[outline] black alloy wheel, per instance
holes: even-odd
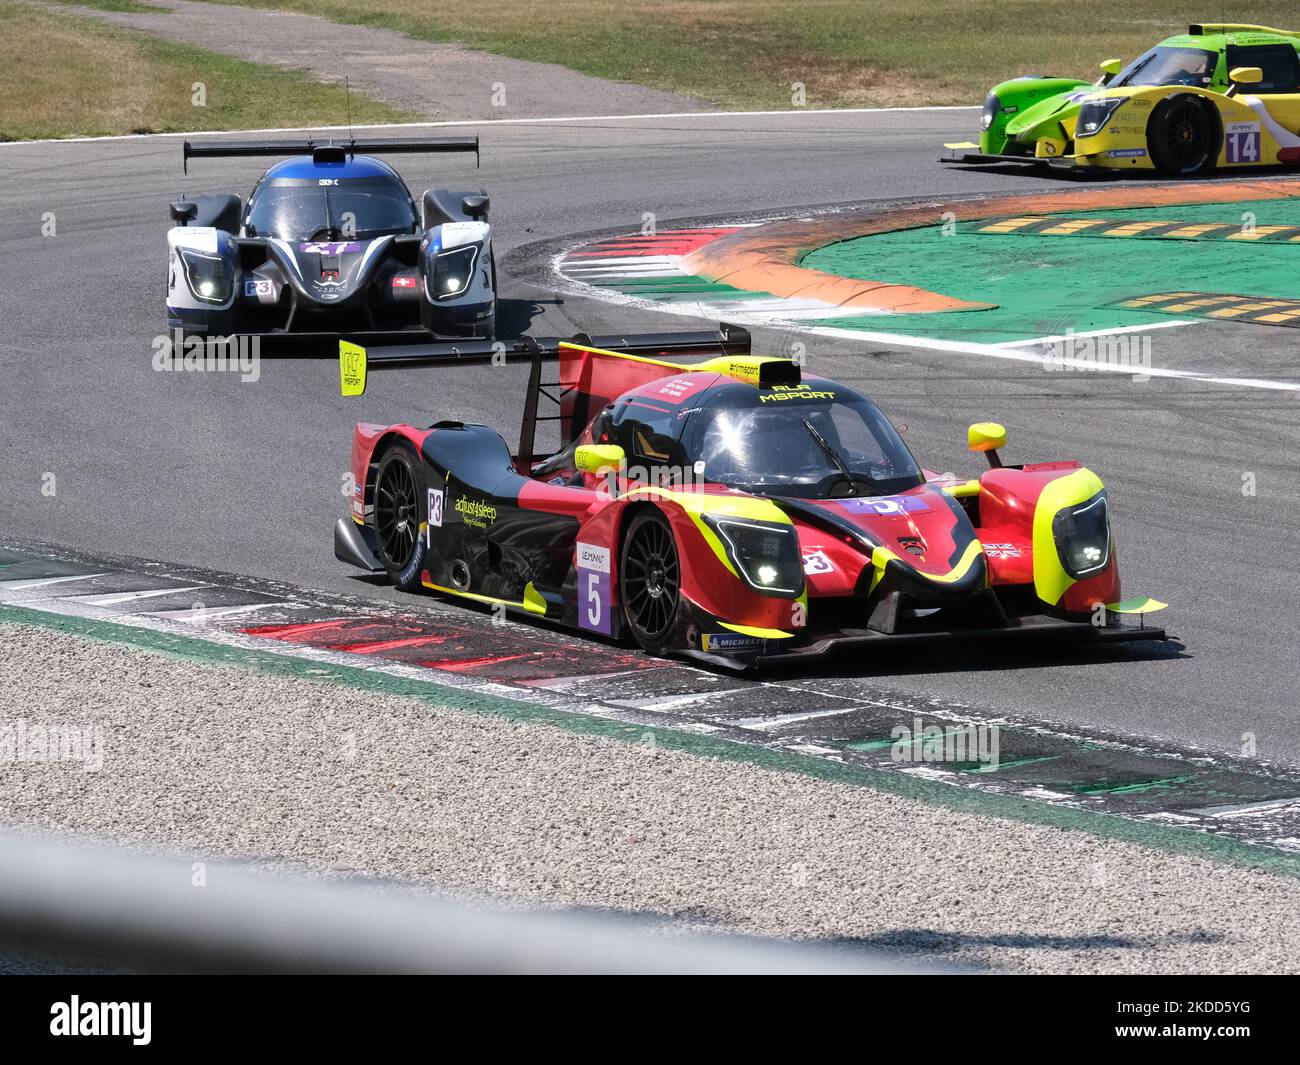
[[[399,445],[386,452],[380,462],[375,482],[374,517],[380,559],[394,584],[405,590],[419,587],[425,545],[420,534],[420,524],[424,519],[424,479],[416,458],[407,447]]]
[[[653,654],[662,654],[672,646],[679,616],[681,576],[678,554],[671,526],[658,510],[640,512],[632,521],[624,542],[620,563],[620,599],[634,638],[641,647]]]

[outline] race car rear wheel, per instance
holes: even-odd
[[[427,496],[423,471],[419,459],[407,445],[398,444],[389,448],[381,458],[375,480],[374,517],[379,558],[393,583],[398,589],[410,591],[421,587],[421,575],[424,565],[426,545],[420,526],[426,521]]]
[[[624,539],[619,566],[619,595],[628,624],[637,643],[650,654],[663,654],[674,646],[681,604],[681,571],[673,532],[666,518],[656,509],[645,509],[633,518]]]
[[[1152,161],[1161,172],[1171,176],[1192,176],[1204,173],[1213,168],[1218,157],[1220,136],[1219,121],[1212,107],[1198,97],[1178,94],[1163,100],[1154,110],[1148,125],[1147,138]]]

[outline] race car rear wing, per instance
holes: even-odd
[[[479,138],[475,136],[416,139],[377,139],[359,140],[352,138],[339,142],[333,140],[317,141],[310,139],[299,141],[219,141],[194,144],[187,140],[183,144],[183,170],[188,173],[188,159],[203,157],[244,157],[311,155],[315,162],[343,162],[346,158],[358,154],[475,153],[477,166],[479,159]]]
[[[592,367],[592,354],[599,363],[621,372],[632,365],[644,367],[652,377],[662,377],[673,364],[666,361],[676,356],[749,356],[752,337],[743,327],[721,323],[716,330],[613,335],[578,334],[569,338],[525,336],[511,342],[476,339],[385,346],[371,349],[342,339],[339,343],[340,387],[344,397],[364,394],[369,370],[444,364],[457,361],[529,360],[530,370],[525,395],[518,452],[515,457],[518,468],[527,471],[534,460],[537,425],[541,422],[559,422],[562,442],[569,444],[585,425],[589,411],[621,391],[622,373],[618,373],[618,382],[606,382],[590,372],[575,372],[574,366]],[[559,381],[542,381],[543,358],[560,358]],[[538,414],[539,399],[547,398],[559,411],[554,414]],[[681,370],[695,369],[687,363]]]
[[[1300,37],[1300,32],[1293,30],[1284,30],[1251,24],[1207,23],[1189,25],[1189,35],[1200,36],[1242,32],[1256,32],[1281,36]]]
[[[747,355],[750,350],[750,334],[740,326],[721,324],[716,330],[592,336],[583,332],[567,338],[524,336],[509,342],[477,338],[404,344],[388,343],[374,348],[341,339],[338,346],[342,395],[351,396],[364,394],[368,372],[375,369],[408,368],[456,362],[529,359],[539,369],[543,357],[557,357],[566,348],[604,351],[648,358],[688,355]]]

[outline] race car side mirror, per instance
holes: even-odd
[[[462,198],[462,208],[468,217],[478,220],[486,220],[490,206],[490,198],[483,195],[470,195]]]
[[[998,423],[987,422],[971,424],[968,430],[968,448],[974,452],[984,452],[991,468],[1000,468],[1003,464],[996,450],[1006,446],[1006,429]]]
[[[589,473],[598,473],[604,469],[610,468],[619,469],[625,458],[625,452],[621,446],[605,444],[587,444],[578,446],[575,450],[574,463],[577,470]]]
[[[1107,59],[1100,64],[1102,75],[1095,84],[1100,87],[1107,86],[1122,68],[1122,61],[1118,59]]]
[[[1230,85],[1226,95],[1235,95],[1239,87],[1260,84],[1263,80],[1263,70],[1258,67],[1236,67],[1229,72]]]
[[[169,213],[172,220],[181,226],[185,226],[197,216],[197,204],[190,201],[175,201],[170,204]]]

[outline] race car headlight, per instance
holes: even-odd
[[[802,590],[802,566],[795,526],[763,521],[711,515],[705,515],[705,521],[717,535],[732,565],[750,587],[761,593],[780,596],[795,596]]]
[[[991,92],[984,101],[981,119],[981,128],[986,131],[990,129],[996,117],[1001,109],[1001,104],[999,98]]]
[[[218,255],[212,255],[181,247],[179,253],[184,265],[187,283],[192,294],[200,301],[223,305],[229,298],[235,274],[226,259]]]
[[[1107,499],[1104,492],[1100,492],[1084,503],[1060,510],[1053,520],[1053,535],[1061,562],[1067,573],[1076,579],[1082,579],[1105,568],[1110,559],[1111,539]]]
[[[431,299],[446,299],[463,294],[470,286],[479,249],[477,245],[469,245],[438,253],[434,258],[432,273],[429,285]]]
[[[1076,124],[1076,138],[1086,137],[1096,134],[1108,123],[1120,106],[1128,102],[1128,97],[1116,97],[1085,102],[1081,106]]]

